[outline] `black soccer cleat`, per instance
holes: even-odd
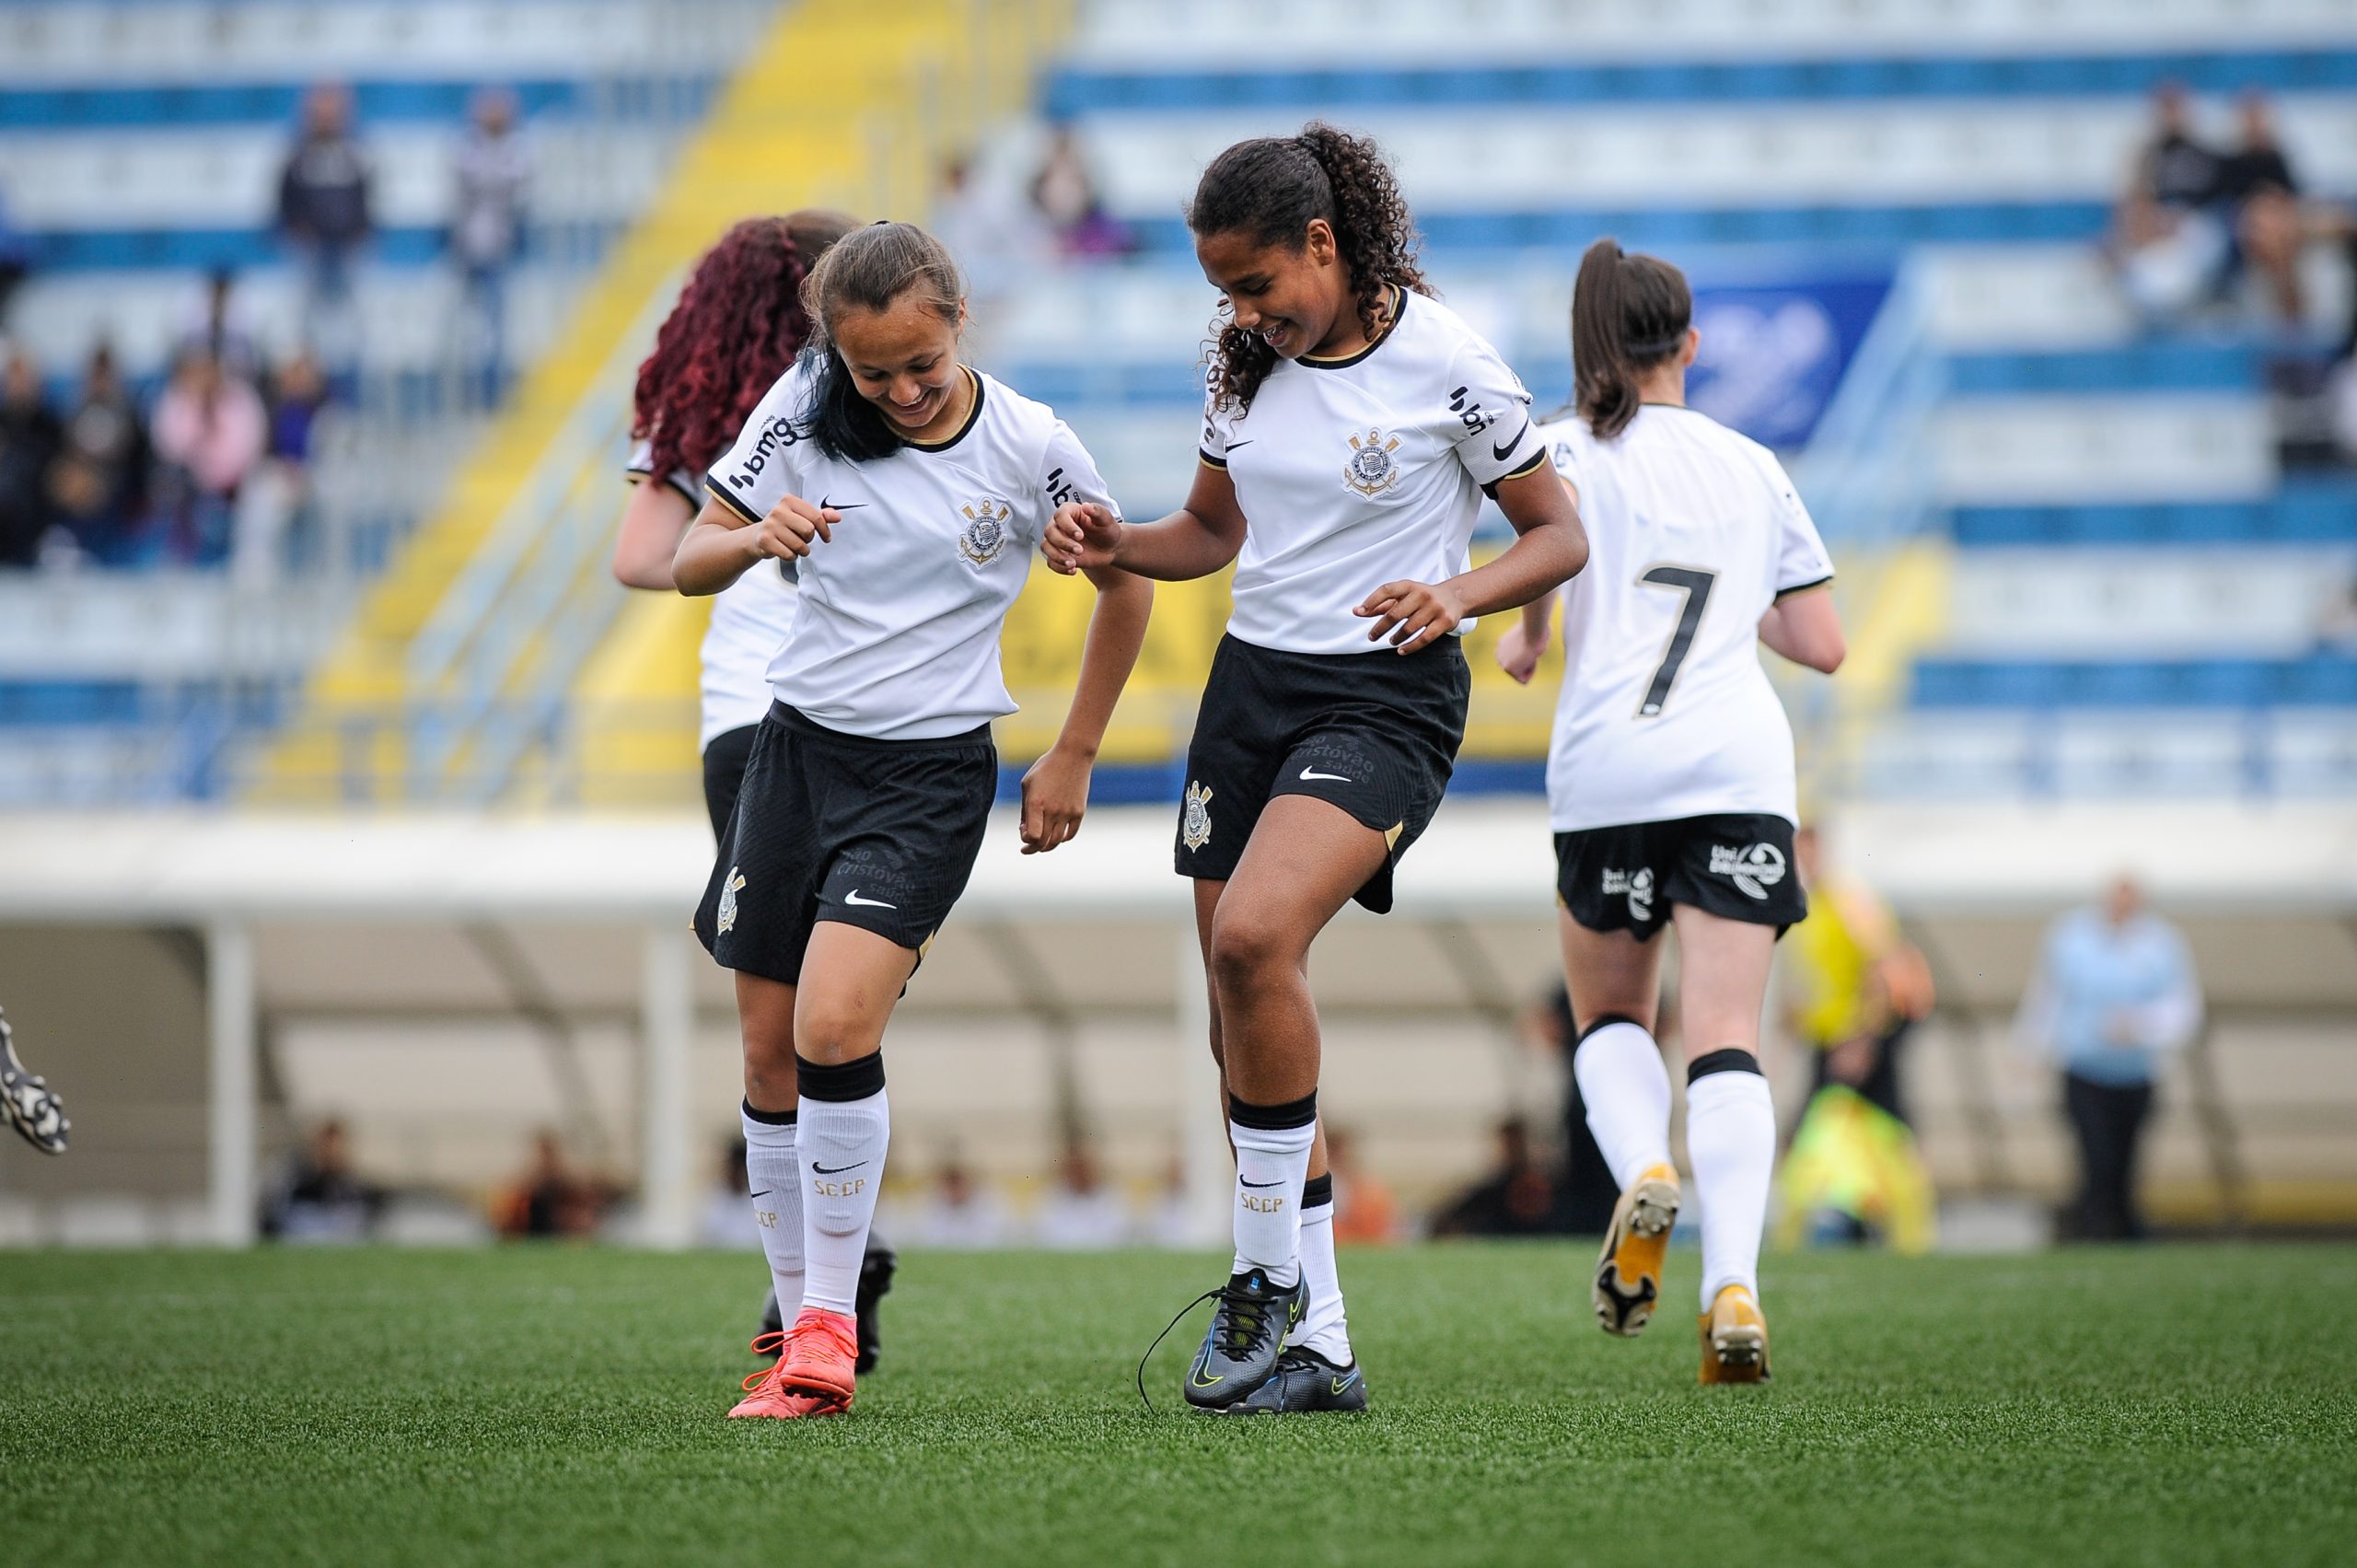
[[[863,1375],[872,1370],[880,1355],[879,1300],[889,1292],[897,1266],[897,1255],[889,1246],[873,1237],[864,1257],[855,1298],[858,1348],[854,1371]],[[773,1289],[767,1296],[758,1337],[782,1333],[785,1326],[781,1307]]]
[[[1275,1374],[1285,1336],[1301,1321],[1308,1304],[1306,1282],[1284,1288],[1272,1283],[1260,1268],[1234,1275],[1215,1295],[1216,1305],[1212,1323],[1181,1384],[1186,1400],[1201,1409],[1222,1411],[1255,1392]]]
[[[1357,1363],[1340,1366],[1305,1345],[1283,1351],[1273,1374],[1257,1390],[1225,1409],[1225,1413],[1245,1414],[1365,1411],[1369,1402],[1366,1383]]]
[[[47,1155],[62,1155],[67,1148],[70,1125],[58,1095],[48,1088],[43,1079],[25,1069],[15,1054],[12,1033],[4,1014],[0,1014],[0,1114],[36,1149]]]

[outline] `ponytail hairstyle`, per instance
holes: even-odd
[[[1652,255],[1625,255],[1616,239],[1608,237],[1596,240],[1585,253],[1574,282],[1571,315],[1575,409],[1600,440],[1615,437],[1628,426],[1641,405],[1636,377],[1677,352],[1691,324],[1692,304],[1689,285],[1677,267]]]
[[[737,225],[698,262],[636,376],[632,437],[651,442],[653,471],[659,476],[685,469],[699,476],[726,451],[760,400],[802,351],[811,329],[801,294],[807,273],[826,250],[857,222],[842,213],[807,208],[784,217],[751,218]]]
[[[1395,287],[1432,294],[1415,260],[1420,237],[1382,151],[1371,138],[1353,135],[1323,122],[1312,121],[1298,136],[1247,140],[1229,146],[1206,168],[1186,214],[1190,228],[1198,238],[1242,231],[1261,246],[1283,245],[1296,255],[1306,248],[1308,223],[1323,217],[1332,228],[1364,332],[1374,340]],[[1278,358],[1263,339],[1231,323],[1221,326],[1212,348],[1216,406],[1246,411]]]
[[[954,328],[960,322],[964,294],[959,271],[948,250],[924,228],[911,223],[881,220],[848,234],[824,256],[804,285],[804,303],[816,330],[807,353],[822,356],[813,399],[802,420],[802,433],[831,459],[854,461],[878,460],[895,454],[903,443],[875,404],[862,395],[831,337],[831,328],[848,309],[886,312],[907,292],[920,291],[922,304]]]

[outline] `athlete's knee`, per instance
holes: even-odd
[[[796,1053],[791,1028],[772,1030],[748,1026],[744,1031],[744,1080],[747,1098],[758,1109],[783,1110],[795,1105],[796,1095]]]
[[[816,1063],[836,1065],[873,1053],[880,1044],[879,1022],[848,999],[837,1000],[806,995],[796,1014],[793,1048],[801,1059]]]
[[[1214,986],[1221,992],[1246,992],[1268,983],[1272,978],[1299,970],[1304,948],[1296,935],[1281,921],[1240,911],[1232,915],[1224,908],[1213,930],[1211,953]]]

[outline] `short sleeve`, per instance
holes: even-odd
[[[1202,436],[1199,447],[1199,459],[1205,465],[1224,471],[1227,467],[1227,452],[1234,425],[1234,411],[1223,406],[1219,392],[1220,370],[1215,363],[1206,373],[1205,397]]]
[[[782,497],[795,492],[797,449],[805,439],[801,427],[808,377],[797,366],[790,367],[756,406],[734,445],[710,470],[703,490],[749,522],[759,522]]]
[[[1530,413],[1531,397],[1517,377],[1489,343],[1478,338],[1468,338],[1452,365],[1447,395],[1449,411],[1459,421],[1455,445],[1461,464],[1477,483],[1486,487],[1536,470],[1548,460],[1548,449]]]
[[[1054,424],[1042,454],[1039,492],[1044,504],[1038,509],[1038,525],[1034,530],[1034,541],[1044,534],[1045,522],[1057,507],[1073,501],[1103,505],[1119,517],[1121,511],[1102,478],[1093,458],[1066,423],[1059,419]]]
[[[1775,492],[1774,509],[1778,526],[1778,542],[1772,591],[1777,598],[1830,584],[1835,575],[1829,554],[1788,475],[1771,455],[1764,459]]]
[[[636,484],[655,477],[652,440],[639,440],[633,447],[624,470],[628,482]],[[702,489],[691,473],[686,469],[679,469],[662,476],[663,481],[685,498],[693,508],[702,505]]]

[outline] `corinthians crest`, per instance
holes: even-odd
[[[1208,842],[1213,831],[1208,813],[1208,803],[1213,793],[1207,785],[1190,782],[1185,793],[1181,830],[1182,843],[1190,851],[1200,851]]]
[[[729,877],[724,884],[716,912],[716,932],[722,934],[729,933],[736,923],[737,909],[737,894],[747,884],[747,880],[737,866],[732,865]]]
[[[1007,525],[1011,517],[1010,505],[986,494],[965,505],[961,510],[968,522],[958,540],[960,555],[977,568],[993,563],[1002,552],[1010,537]]]
[[[1399,437],[1387,437],[1378,429],[1370,429],[1364,437],[1354,435],[1349,437],[1353,451],[1344,470],[1345,485],[1369,498],[1379,494],[1395,485],[1400,473],[1392,455],[1400,443]]]

